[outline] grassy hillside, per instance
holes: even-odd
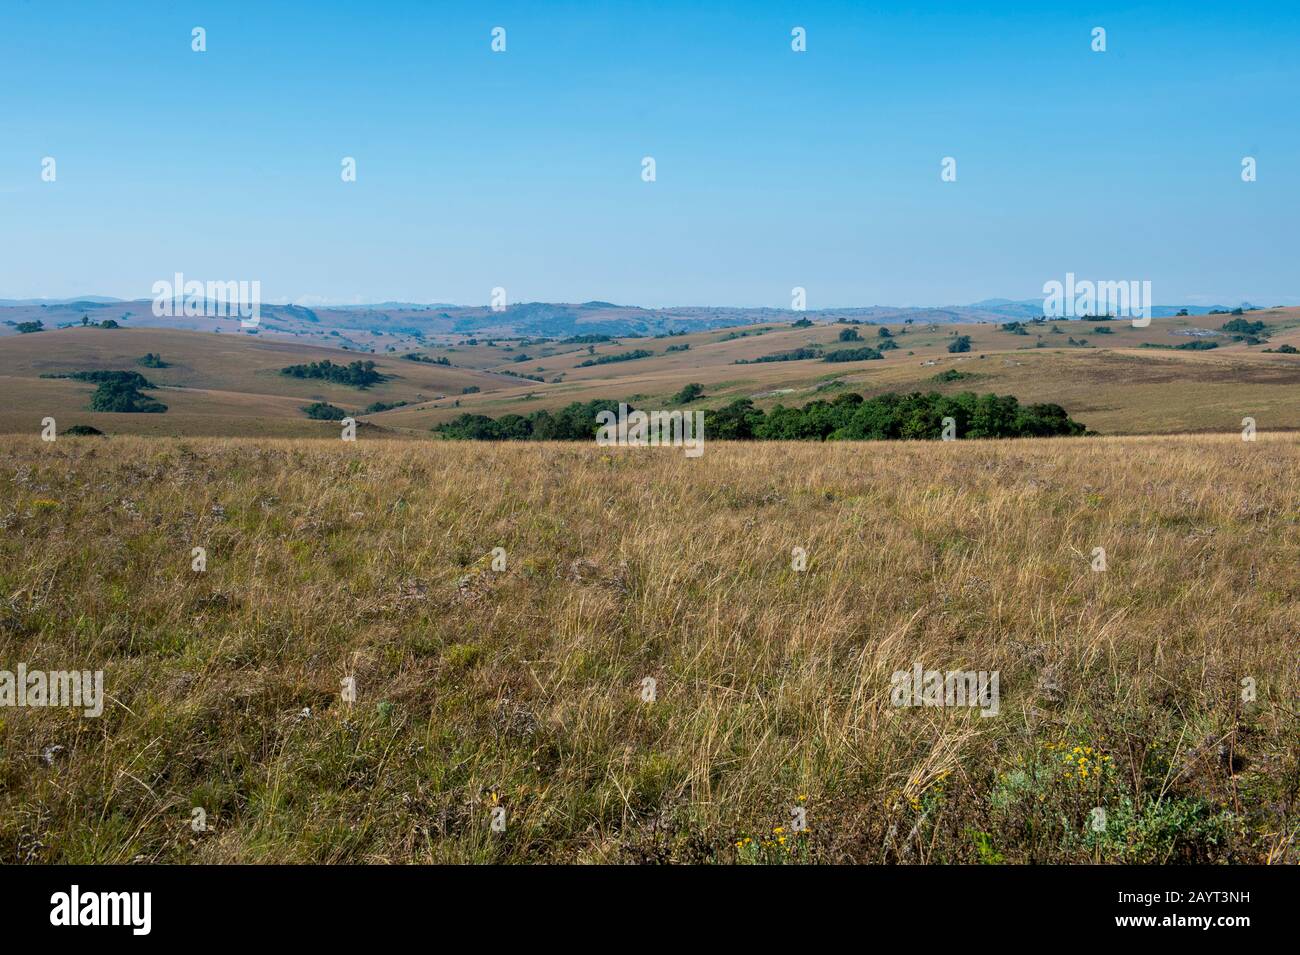
[[[670,449],[381,442],[5,438],[0,456],[0,661],[50,669],[103,668],[108,705],[97,720],[59,709],[0,710],[0,858],[7,862],[250,861],[771,861],[1032,862],[1299,861],[1300,718],[1296,711],[1300,580],[1294,572],[1300,486],[1300,441],[1266,432],[1254,443],[1215,437],[838,445],[713,445],[696,461]],[[890,674],[914,667],[1000,672],[1000,713],[890,706]],[[207,548],[206,572],[190,569],[194,546]],[[1107,570],[1091,570],[1095,547],[1106,548]],[[794,808],[806,812],[807,832],[791,831]],[[192,829],[194,808],[207,812],[208,830]],[[1098,806],[1108,815],[1100,833],[1088,828]],[[490,829],[496,808],[506,811],[504,833]],[[793,569],[793,548],[807,551],[806,570]],[[341,698],[343,679],[355,680],[355,702]]]
[[[205,334],[179,330],[75,328],[0,340],[0,432],[31,432],[45,415],[53,416],[61,429],[76,423],[89,424],[109,433],[204,435],[318,435],[337,432],[337,427],[306,419],[300,408],[319,399],[356,412],[375,402],[421,401],[441,395],[458,395],[470,385],[485,393],[515,385],[511,379],[492,373],[403,360],[392,356],[355,355],[346,351],[259,340],[245,336]],[[161,387],[155,394],[169,406],[163,415],[97,414],[86,411],[93,386],[68,379],[40,378],[44,375],[99,369],[135,370]],[[364,390],[317,379],[297,379],[279,373],[284,367],[327,360],[343,364],[365,358],[390,380]],[[159,354],[168,366],[164,368],[141,367],[136,361],[148,353]]]
[[[36,433],[41,417],[53,415],[61,428],[82,422],[112,433],[311,436],[331,433],[334,426],[306,420],[300,408],[311,401],[326,401],[357,415],[374,402],[406,405],[366,416],[369,423],[396,436],[429,436],[429,428],[465,412],[497,415],[547,409],[599,398],[634,400],[647,407],[664,406],[687,382],[706,386],[700,407],[718,407],[738,398],[751,398],[763,409],[851,391],[872,395],[889,391],[992,392],[1015,395],[1022,403],[1055,402],[1096,431],[1113,434],[1237,431],[1247,415],[1265,430],[1300,429],[1300,355],[1263,351],[1300,343],[1300,308],[1247,312],[1246,319],[1265,323],[1267,343],[1249,345],[1220,332],[1229,315],[1154,319],[1149,327],[1135,330],[1128,321],[1026,323],[1022,335],[993,324],[885,326],[895,347],[878,360],[829,363],[819,358],[838,349],[881,345],[880,325],[751,325],[656,338],[625,338],[592,344],[459,338],[415,351],[448,366],[237,335],[163,329],[67,329],[0,338],[0,433]],[[147,370],[169,412],[161,415],[94,415],[87,411],[90,386],[38,376],[96,369],[140,370],[134,361],[147,352],[160,353],[170,367]],[[294,379],[278,374],[284,366],[326,360],[345,362],[360,358],[374,360],[389,380],[364,391],[324,381]],[[757,358],[811,348],[814,358],[754,363]],[[948,351],[958,335],[970,337],[970,351]],[[1176,347],[1210,340],[1219,347],[1201,351]],[[861,342],[839,342],[846,329],[858,333]],[[624,362],[607,360],[641,352],[651,355]]]

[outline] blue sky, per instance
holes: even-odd
[[[1300,14],[1293,3],[1079,4],[1076,12],[1057,12],[1058,4],[662,3],[72,3],[7,0],[0,9],[0,298],[104,294],[135,298],[178,271],[198,280],[260,279],[265,300],[313,303],[400,300],[485,304],[496,285],[514,301],[607,300],[630,304],[789,305],[792,286],[806,287],[809,308],[878,304],[958,304],[990,297],[1035,298],[1050,278],[1149,279],[1161,304],[1300,303],[1296,227],[1300,204]],[[1242,156],[1257,158],[1258,181],[1241,182]],[[807,53],[790,50],[792,27],[807,28]],[[357,182],[340,181],[342,157],[356,157]],[[207,53],[191,51],[192,27],[207,29]],[[492,27],[506,28],[507,52],[490,51]],[[1107,52],[1090,50],[1092,27],[1107,29]],[[940,161],[957,159],[957,182],[940,181]],[[654,156],[658,181],[642,182],[641,157]],[[40,180],[44,156],[56,158],[57,181]]]

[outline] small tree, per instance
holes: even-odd
[[[703,396],[704,389],[701,383],[689,383],[671,399],[673,404],[682,404],[689,403]]]

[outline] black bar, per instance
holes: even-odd
[[[0,901],[7,941],[31,936],[116,938],[130,944],[194,940],[209,943],[285,940],[336,943],[362,930],[386,936],[461,926],[466,930],[541,932],[550,938],[589,937],[592,930],[634,932],[658,925],[664,930],[686,916],[721,933],[746,933],[769,921],[814,929],[843,924],[862,934],[929,926],[954,938],[964,922],[979,930],[1043,931],[1043,938],[1078,938],[1098,931],[1183,939],[1194,933],[1226,941],[1257,928],[1278,932],[1292,925],[1299,881],[1295,867],[834,867],[754,873],[743,870],[651,871],[622,866],[599,872],[583,867],[544,872],[528,867],[55,867],[8,867],[0,871]],[[149,892],[149,933],[137,936],[131,926],[52,926],[55,893],[70,895],[74,884],[84,905],[88,893]]]

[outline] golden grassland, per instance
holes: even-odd
[[[1253,444],[1231,437],[1049,439],[999,442],[709,445],[698,460],[673,449],[611,449],[585,445],[110,438],[4,438],[0,457],[0,669],[103,669],[107,703],[99,719],[65,709],[0,708],[0,859],[6,862],[1144,862],[1292,862],[1299,860],[1300,725],[1296,637],[1300,624],[1300,441],[1265,431]],[[891,673],[923,668],[1000,672],[1000,712],[891,706]],[[207,549],[206,572],[192,571],[192,547]],[[1095,547],[1105,547],[1107,570],[1091,570]],[[793,548],[807,550],[807,570],[793,570]],[[191,828],[196,806],[207,813],[207,831]],[[505,832],[490,828],[496,807],[505,810]],[[806,812],[807,830],[795,832],[793,808]]]
[[[451,367],[246,335],[149,328],[74,328],[0,338],[0,433],[37,435],[44,417],[55,417],[60,429],[86,423],[110,434],[257,437],[333,437],[337,427],[305,418],[303,405],[323,399],[358,417],[372,402],[407,404],[363,417],[394,437],[428,437],[430,428],[467,411],[495,416],[558,408],[575,401],[628,400],[646,407],[665,407],[687,383],[702,383],[706,396],[692,407],[716,408],[743,397],[766,409],[854,391],[870,395],[891,391],[1011,393],[1024,403],[1054,402],[1095,431],[1105,434],[1220,432],[1237,429],[1247,415],[1267,430],[1300,429],[1300,357],[1261,350],[1300,342],[1300,308],[1252,311],[1247,318],[1267,324],[1269,345],[1246,346],[1219,335],[1219,348],[1204,352],[1141,348],[1190,342],[1186,330],[1219,330],[1228,315],[1156,319],[1143,329],[1126,322],[1055,321],[1018,336],[992,324],[889,326],[899,347],[880,360],[839,363],[810,360],[739,365],[734,362],[813,345],[833,351],[844,325],[765,325],[700,332],[669,338],[626,338],[590,346],[552,342],[430,346],[421,353],[449,360]],[[88,411],[92,384],[39,375],[110,369],[139,371],[161,387],[153,395],[169,407],[165,414],[105,414]],[[366,390],[279,374],[286,365],[323,360],[344,361],[371,359],[389,380]],[[652,351],[654,357],[581,368],[584,360],[637,349]],[[161,354],[171,367],[150,370],[135,363],[146,351]],[[956,355],[946,350],[954,334],[970,335],[972,351]],[[856,326],[866,345],[878,344],[878,326]],[[936,382],[935,375],[954,369],[970,376],[955,382]],[[539,382],[510,376],[508,371],[544,378]]]

